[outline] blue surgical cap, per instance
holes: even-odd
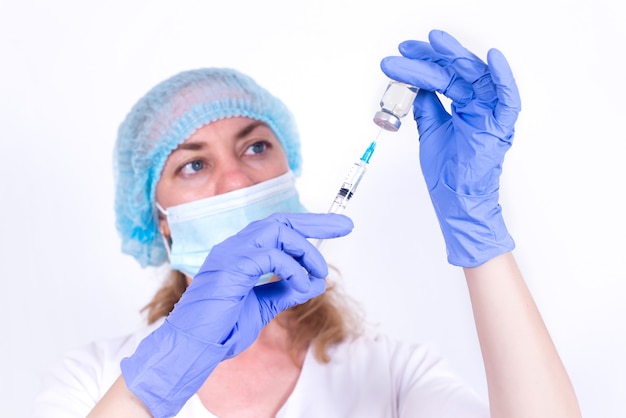
[[[284,104],[255,82],[252,78],[232,69],[220,68],[208,68],[182,72],[158,84],[135,104],[119,128],[114,154],[116,226],[122,239],[122,251],[134,257],[143,266],[157,266],[167,261],[167,253],[158,226],[155,199],[156,187],[168,155],[202,126],[218,120],[231,117],[246,117],[261,121],[268,125],[284,148],[290,169],[299,176],[301,168],[301,157],[299,136],[293,116]]]

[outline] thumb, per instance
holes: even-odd
[[[422,136],[426,136],[447,122],[448,122],[451,117],[444,107],[436,93],[420,89],[413,104],[413,112],[421,140]]]
[[[521,109],[521,101],[519,92],[513,75],[510,67],[504,55],[498,49],[491,49],[488,53],[488,60],[490,68],[492,72],[492,78],[495,85],[498,98],[498,103],[494,111],[494,115],[497,121],[502,125],[508,128],[512,129]]]

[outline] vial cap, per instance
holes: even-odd
[[[401,122],[399,118],[392,114],[387,112],[379,111],[375,113],[373,120],[375,124],[384,129],[388,131],[397,132],[401,125]]]

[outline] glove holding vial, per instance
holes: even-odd
[[[519,93],[509,65],[500,51],[492,48],[488,53],[486,63],[462,46],[456,39],[442,31],[430,31],[429,42],[407,40],[399,45],[400,57],[385,57],[381,63],[381,68],[388,77],[419,89],[413,105],[413,112],[418,128],[420,144],[420,165],[445,239],[449,264],[465,267],[475,267],[514,248],[514,242],[506,228],[499,203],[499,180],[505,153],[511,146],[514,134],[514,125],[521,107]],[[380,113],[375,117],[383,121],[379,125],[399,126],[399,121]],[[452,100],[451,113],[447,112],[435,92],[440,93]]]

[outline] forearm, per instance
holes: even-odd
[[[150,418],[152,416],[148,410],[140,400],[128,389],[124,380],[123,376],[120,376],[111,387],[90,413],[87,418],[112,417],[127,418]]]
[[[507,253],[491,260],[481,266],[464,269],[469,291],[486,372],[492,418],[545,417],[553,418],[581,416],[577,400],[571,383],[538,310],[511,253]]]

